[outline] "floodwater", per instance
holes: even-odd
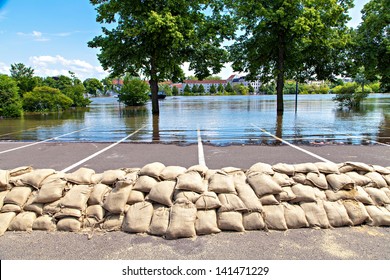
[[[339,110],[332,100],[333,95],[299,95],[297,112],[295,112],[295,95],[285,95],[285,112],[282,117],[276,115],[276,96],[232,96],[168,97],[160,102],[160,118],[152,117],[150,101],[145,107],[130,108],[118,103],[117,98],[94,98],[91,105],[84,109],[73,109],[65,112],[38,114],[26,114],[20,119],[0,119],[0,141],[43,141],[49,139],[53,141],[84,142],[116,142],[138,130],[139,131],[125,140],[125,142],[149,142],[172,143],[183,145],[196,143],[198,139],[198,129],[203,142],[215,145],[248,144],[258,144],[277,145],[281,143],[271,135],[273,135],[295,144],[320,144],[324,143],[365,144],[390,143],[390,94],[371,94],[358,111]]]

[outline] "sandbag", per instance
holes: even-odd
[[[81,230],[81,223],[78,219],[69,217],[61,219],[57,223],[57,230],[60,231],[77,232]]]
[[[44,204],[43,210],[43,214],[54,215],[61,210],[60,205],[61,199],[58,200],[54,201],[50,203]]]
[[[321,200],[327,200],[327,198],[324,190],[319,189],[317,188],[313,188],[314,193],[315,195],[316,201]]]
[[[279,194],[282,190],[281,186],[276,183],[272,178],[271,176],[266,174],[260,173],[251,173],[247,179],[248,182],[255,192],[258,197],[261,197],[265,195],[272,194]]]
[[[73,208],[60,208],[60,210],[59,211],[55,213],[53,217],[58,220],[63,218],[72,217],[77,218],[77,219],[81,218],[83,213],[82,212],[81,210]]]
[[[295,183],[293,179],[291,179],[288,175],[281,173],[275,172],[275,173],[272,177],[272,178],[279,186],[284,187],[293,185]]]
[[[262,230],[266,228],[266,226],[263,218],[260,212],[250,212],[248,213],[243,213],[243,225],[245,230]]]
[[[95,173],[95,171],[91,169],[83,167],[75,171],[76,172],[70,173],[65,175],[65,179],[70,182],[81,185],[88,185],[93,183],[92,177]]]
[[[221,171],[220,171],[211,176],[211,177],[209,181],[208,191],[218,193],[231,193],[236,194],[233,177]]]
[[[329,228],[330,226],[329,221],[325,210],[324,205],[322,200],[320,200],[316,202],[305,202],[300,204],[301,208],[305,211],[305,216],[310,227],[312,227]]]
[[[41,184],[46,178],[55,173],[55,169],[37,169],[16,177],[14,177],[9,181],[12,183],[17,186],[22,186],[27,185],[32,187],[36,189],[40,188]]]
[[[212,176],[218,172],[219,172],[219,170],[209,169],[208,169],[204,177],[204,181],[205,180],[209,181]]]
[[[196,199],[195,205],[198,210],[207,210],[219,208],[222,205],[218,198],[217,194],[213,192],[204,192],[204,193],[200,195],[200,196],[197,201]]]
[[[101,184],[110,185],[112,185],[118,181],[123,180],[125,179],[126,173],[126,172],[120,169],[115,169],[117,170],[107,170],[103,172],[102,177],[100,181]]]
[[[282,187],[282,191],[279,195],[280,199],[281,202],[285,202],[293,200],[297,197],[296,196],[292,190],[291,187]]]
[[[217,221],[217,215],[215,210],[198,210],[197,213],[195,224],[195,228],[197,235],[213,234],[221,232],[222,231],[218,228]]]
[[[387,194],[380,189],[374,188],[365,188],[365,190],[370,196],[376,205],[381,206],[385,206],[386,204],[390,204],[390,198],[386,195]]]
[[[152,188],[156,185],[158,181],[154,178],[149,176],[140,176],[136,181],[134,186],[133,189],[136,190],[141,191],[145,193],[149,193]]]
[[[372,165],[372,167],[374,171],[379,173],[383,175],[390,175],[390,170],[387,168],[377,165]]]
[[[61,200],[61,207],[64,207],[77,209],[83,211],[86,209],[88,200],[92,189],[93,188],[88,185],[75,185],[69,190]]]
[[[287,226],[290,229],[309,227],[309,225],[306,219],[304,210],[298,205],[291,205],[285,202],[282,204],[284,208],[284,214]]]
[[[174,180],[180,175],[185,173],[186,172],[186,168],[178,166],[166,166],[161,172],[159,176],[161,180]]]
[[[324,190],[328,189],[328,185],[327,180],[325,175],[321,173],[315,173],[311,172],[306,175],[306,179],[305,184],[307,184]]]
[[[279,230],[287,230],[288,228],[285,219],[284,214],[284,210],[282,205],[264,205],[263,208],[264,210],[263,215],[265,223],[268,229]]]
[[[123,222],[124,216],[123,214],[111,214],[107,216],[106,216],[103,224],[102,225],[102,229],[108,231],[119,231],[121,228]]]
[[[264,163],[259,162],[251,166],[248,170],[246,174],[248,176],[252,173],[258,173],[262,174],[273,175],[274,173],[274,171],[271,165]]]
[[[42,203],[35,203],[34,201],[38,194],[38,192],[37,191],[33,191],[23,208],[24,212],[25,211],[35,212],[38,216],[42,215],[43,211],[43,208],[44,204]]]
[[[371,221],[369,221],[369,225],[374,226],[390,226],[390,213],[385,207],[371,206],[365,206],[368,213],[371,219]]]
[[[128,198],[127,203],[127,204],[131,205],[139,202],[143,202],[145,200],[145,196],[142,192],[134,190],[131,190],[131,191]]]
[[[10,176],[12,177],[16,177],[32,171],[33,171],[33,168],[30,166],[21,166],[23,167],[18,167],[13,169],[9,171]]]
[[[217,216],[217,221],[218,227],[220,230],[227,231],[234,231],[241,232],[245,231],[243,224],[243,220],[242,215],[240,212],[233,211],[227,212],[222,212],[218,211]]]
[[[32,188],[28,186],[24,186],[26,187],[13,187],[7,194],[4,199],[3,203],[6,204],[14,204],[23,207],[24,205],[27,201],[29,197],[32,192]]]
[[[237,195],[233,194],[218,194],[218,198],[221,203],[221,207],[219,209],[220,212],[237,211],[246,211],[248,210],[245,205]]]
[[[305,202],[315,202],[316,200],[315,194],[314,192],[314,188],[308,185],[296,184],[297,185],[293,185],[291,189],[296,196],[296,198],[292,200],[290,201],[294,203]]]
[[[203,165],[195,165],[190,167],[189,167],[187,171],[188,172],[194,171],[199,173],[202,177],[206,177],[205,176],[208,170],[208,167],[207,167]]]
[[[234,167],[228,166],[230,167],[225,167],[221,169],[221,171],[226,173],[227,174],[233,175],[235,174],[239,174],[243,173],[243,170],[240,168]]]
[[[8,228],[14,218],[15,218],[16,214],[15,212],[8,212],[6,213],[0,213],[0,236],[2,236]]]
[[[293,165],[296,173],[304,173],[306,174],[311,172],[316,173],[317,173],[318,175],[319,171],[317,167],[314,163],[301,163],[299,164],[295,164]]]
[[[103,205],[105,197],[108,195],[111,190],[111,188],[104,184],[101,183],[94,185],[88,200],[88,205]]]
[[[192,203],[196,203],[196,202],[199,198],[201,196],[199,193],[191,191],[176,190],[174,191],[173,200],[175,201],[178,199],[184,198],[192,202]]]
[[[90,218],[94,218],[97,222],[99,222],[103,220],[105,215],[105,210],[102,206],[98,205],[90,205],[92,206],[88,206],[86,210],[86,217]]]
[[[379,189],[381,190],[386,194],[389,199],[390,199],[390,188],[381,188],[383,189]]]
[[[315,163],[314,163],[318,169],[320,173],[327,174],[339,174],[339,168],[337,164],[330,162],[317,162]]]
[[[6,204],[2,207],[1,212],[3,213],[12,212],[19,213],[23,210],[22,209],[19,205],[13,204]]]
[[[334,191],[345,190],[353,189],[355,185],[354,181],[347,175],[343,173],[341,174],[330,174],[326,176],[327,181],[329,185]]]
[[[4,191],[0,191],[0,209],[3,207],[4,203],[4,199],[8,193],[9,191],[10,190],[6,190]]]
[[[296,184],[305,184],[306,180],[306,174],[300,173],[295,173],[295,174],[292,178]]]
[[[21,213],[20,213],[13,219],[8,228],[9,231],[32,231],[32,229],[33,223],[36,218],[36,213],[32,212],[23,212]]]
[[[122,230],[126,232],[137,233],[144,233],[148,231],[152,219],[153,213],[153,205],[149,202],[143,201],[145,202],[139,202],[131,205],[124,218],[122,226]]]
[[[196,235],[195,224],[197,210],[194,204],[187,200],[182,199],[176,201],[174,205],[171,207],[170,218],[170,222],[166,234],[166,239],[173,239],[189,237],[193,237]]]
[[[369,172],[373,171],[373,168],[370,166],[364,163],[358,162],[345,162],[344,164],[343,162],[339,168],[340,173],[344,173],[352,171],[362,171]]]
[[[259,198],[260,203],[263,205],[279,205],[280,203],[280,195],[273,195],[269,194],[271,195],[265,195]]]
[[[390,185],[390,175],[384,175],[383,177],[388,185],[389,187]]]
[[[172,206],[173,204],[173,200],[172,202],[174,190],[175,188],[176,182],[172,181],[161,181],[163,182],[158,182],[151,190],[148,196],[148,199],[159,203],[168,206]]]
[[[63,195],[67,182],[63,179],[58,178],[54,180],[52,180],[43,184],[40,189],[37,196],[34,201],[36,203],[50,203],[59,199],[63,197]]]
[[[127,203],[128,198],[132,189],[132,183],[127,181],[118,181],[115,188],[108,194],[103,204],[103,207],[109,212],[113,214],[120,214],[124,212],[126,203]]]
[[[281,163],[279,163],[274,165],[273,164],[272,169],[276,172],[277,172],[292,176],[295,174],[295,169],[293,165],[289,164]]]
[[[373,205],[374,203],[370,196],[368,194],[364,189],[359,186],[358,185],[355,189],[349,190],[342,190],[337,192],[329,191],[331,190],[325,191],[327,198],[330,201],[345,200],[355,200],[363,203],[364,204]]]
[[[347,201],[343,201],[343,204],[348,214],[348,215],[352,222],[354,226],[362,224],[367,222],[371,224],[371,219],[367,212],[365,207],[361,202],[350,200],[345,200]]]
[[[159,162],[155,162],[148,164],[141,168],[140,172],[139,173],[140,176],[146,175],[157,179],[160,177],[160,173],[162,172],[165,167],[165,165]]]
[[[9,171],[7,170],[1,170],[0,168],[0,191],[5,190],[8,188],[9,181],[10,177]]]
[[[236,190],[241,201],[242,201],[249,212],[254,212],[252,211],[261,212],[263,211],[262,205],[260,201],[251,187],[247,184],[237,184],[236,186]]]
[[[333,227],[352,226],[353,224],[349,217],[347,212],[342,202],[338,201],[334,202],[324,201],[324,206],[330,225]]]
[[[163,236],[165,235],[169,225],[170,208],[167,207],[159,204],[152,205],[154,209],[152,219],[149,228],[148,233],[152,235]]]
[[[384,179],[382,175],[377,172],[369,172],[365,174],[365,176],[371,179],[374,184],[373,183],[373,187],[380,188],[388,188],[386,180]]]
[[[374,183],[373,182],[370,178],[363,175],[361,175],[354,171],[350,172],[344,173],[348,176],[355,182],[355,185],[360,186],[373,186]]]
[[[178,176],[177,179],[176,189],[180,190],[184,190],[196,192],[201,193],[207,191],[207,185],[203,184],[203,180],[201,176],[198,172],[194,171],[190,171]]]
[[[35,219],[32,225],[32,229],[34,230],[49,231],[55,231],[56,229],[56,225],[53,218],[51,216],[47,215],[43,215]]]

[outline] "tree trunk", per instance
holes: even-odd
[[[149,82],[151,90],[152,100],[152,114],[155,115],[159,115],[159,111],[158,96],[158,81],[153,79],[152,78]]]
[[[277,95],[277,111],[278,115],[283,114],[284,110],[283,94],[284,82],[284,72],[285,50],[285,35],[283,31],[279,31],[278,38],[278,51],[277,72],[277,83],[276,87]]]

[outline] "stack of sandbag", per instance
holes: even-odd
[[[222,231],[275,230],[283,230],[309,227],[324,228],[354,226],[365,224],[373,226],[390,226],[390,169],[376,165],[370,165],[358,162],[347,162],[338,164],[321,162],[315,163],[286,164],[280,163],[273,165],[262,163],[256,163],[247,170],[231,167],[214,170],[198,165],[187,168],[176,166],[166,166],[158,161],[139,168],[125,168],[96,173],[90,168],[82,168],[70,173],[57,172],[52,169],[34,169],[30,167],[22,167],[11,170],[0,170],[0,236],[6,231],[54,230],[75,232],[86,231],[116,231],[120,230],[131,233],[145,233],[172,239],[193,237],[197,235],[215,234]]]

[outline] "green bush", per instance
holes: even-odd
[[[74,85],[66,87],[63,91],[64,94],[73,100],[73,102],[72,106],[75,107],[85,107],[91,103],[91,101],[88,97],[87,99],[84,94],[86,91],[85,86],[84,88],[83,84],[77,84],[79,85]]]
[[[16,81],[10,77],[6,75],[0,75],[0,117],[19,117],[23,114],[21,98],[18,93],[18,87]]]
[[[382,92],[380,90],[380,83],[378,82],[374,83],[373,83],[369,85],[371,88],[373,93],[378,93]]]
[[[130,106],[138,106],[145,105],[149,99],[149,98],[148,94],[150,89],[148,84],[144,81],[138,78],[130,77],[125,77],[123,86],[120,91],[119,94],[119,101],[124,103],[125,105]]]
[[[359,85],[355,83],[345,83],[347,84],[337,86],[332,89],[332,92],[336,94],[336,96],[332,99],[337,102],[340,107],[354,108],[358,108],[360,107],[360,103],[368,96],[368,91],[361,92],[361,89],[359,92]]]
[[[312,84],[304,84],[300,86],[299,87],[299,93],[302,94],[325,94],[329,93],[329,87],[325,84],[318,85]]]
[[[58,111],[67,109],[72,106],[73,100],[62,93],[57,89],[46,86],[40,87],[35,87],[32,92],[28,92],[23,95],[23,108],[27,111],[37,112]]]

